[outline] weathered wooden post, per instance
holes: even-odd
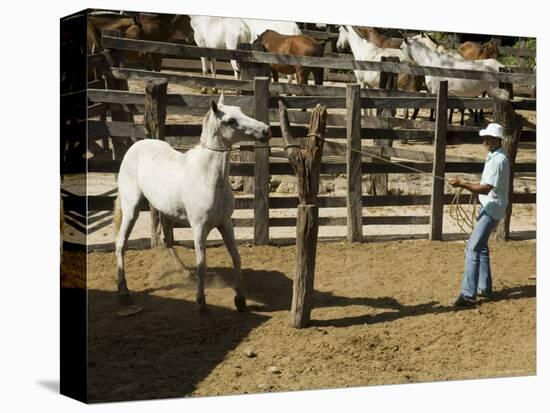
[[[336,50],[336,39],[332,37],[331,38],[331,33],[330,28],[328,25],[325,31],[327,34],[327,38],[324,45],[324,56],[327,56],[332,53]],[[324,68],[323,73],[323,79],[324,81],[328,81],[330,76],[330,68]]]
[[[509,95],[510,100],[514,99],[513,86],[513,84],[508,82],[499,82],[499,88],[507,91]],[[511,67],[500,67],[499,70],[500,73],[513,73],[513,68]]]
[[[433,171],[432,191],[430,211],[430,227],[429,240],[442,240],[443,219],[444,205],[444,196],[445,182],[438,177],[444,177],[445,170],[445,166],[447,123],[447,115],[448,81],[439,81],[439,87],[436,104],[436,126],[435,130]]]
[[[500,221],[496,230],[495,236],[498,241],[505,241],[509,240],[510,224],[512,209],[514,171],[514,169],[518,146],[522,130],[522,117],[516,114],[507,91],[502,89],[497,89],[494,99],[493,104],[494,121],[504,127],[504,139],[502,147],[508,159],[510,167],[509,194],[508,205],[505,218]]]
[[[271,73],[271,68],[269,64],[261,63],[250,62],[246,61],[239,61],[240,70],[240,74],[241,80],[252,80],[256,77],[269,77]],[[238,50],[248,51],[252,52],[257,51],[261,52],[264,51],[262,44],[254,44],[242,43],[238,45]],[[247,93],[241,92],[245,95]]]
[[[254,199],[254,245],[266,245],[269,241],[269,183],[270,179],[269,168],[269,140],[265,141],[255,141],[255,156]],[[254,115],[256,119],[269,125],[269,77],[256,77],[254,80]]]
[[[165,140],[166,97],[167,87],[168,83],[166,79],[160,79],[156,78],[147,80],[145,89],[146,93],[145,100],[145,115],[144,119],[145,137],[149,139],[154,139]],[[154,208],[150,203],[151,225],[151,248],[162,245],[161,236],[161,225],[160,212]]]
[[[373,193],[375,195],[388,195],[388,173],[382,173],[380,174],[371,174]],[[392,72],[381,72],[380,74],[379,89],[392,90],[397,89],[397,74]],[[374,145],[382,147],[393,147],[393,140],[389,139],[374,139]],[[395,109],[383,108],[377,110],[377,116],[386,116],[390,117],[395,116]],[[399,63],[399,57],[391,57],[381,56],[381,62],[395,62]],[[383,161],[372,158],[373,163],[383,162]]]
[[[290,318],[290,325],[295,328],[302,328],[308,326],[312,306],[318,230],[318,206],[316,205],[319,186],[320,172],[326,124],[326,107],[318,105],[311,114],[310,124],[306,149],[300,149],[291,134],[287,111],[283,103],[279,100],[280,123],[287,154],[298,179],[298,195],[300,202],[297,211],[296,240],[296,270],[293,287],[293,294]]]
[[[347,183],[347,240],[354,242],[359,242],[363,240],[362,223],[362,184],[361,180],[362,174],[362,164],[361,154],[356,151],[361,151],[361,97],[359,84],[348,84],[346,87],[346,103],[347,113],[346,117],[347,139],[347,161],[346,165]]]
[[[105,60],[106,67],[104,67],[103,74],[105,78],[107,89],[129,91],[127,79],[116,79],[111,72],[111,67],[119,67],[124,64],[121,51],[104,48],[103,53]],[[129,138],[111,138],[113,146],[114,160],[121,161],[127,149],[131,146],[132,142]],[[133,114],[120,105],[111,105],[111,120],[114,121],[128,122],[133,123],[134,121]],[[102,33],[102,46],[103,44],[103,37],[107,36],[114,37],[120,37],[121,33],[117,30],[104,30]]]

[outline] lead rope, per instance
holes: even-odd
[[[461,232],[466,237],[462,239],[467,244],[467,239],[470,235],[475,224],[477,207],[477,198],[470,192],[468,207],[464,208],[460,201],[464,188],[456,188],[455,192],[449,208],[449,215],[459,228]],[[327,141],[317,134],[308,134],[307,136],[314,136],[321,141],[334,145],[339,146],[351,151],[368,157],[375,158],[384,162],[396,165],[409,170],[448,182],[446,178],[394,161],[377,155],[352,148],[346,144],[338,142]],[[254,149],[277,148],[286,149],[294,147],[304,149],[303,145],[295,144],[289,145],[267,145],[255,146]],[[240,150],[240,148],[224,148],[223,150],[207,146],[201,142],[201,146],[207,149],[218,151],[228,152]]]

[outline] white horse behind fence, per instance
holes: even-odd
[[[347,27],[341,26],[339,29],[339,36],[337,42],[337,50],[344,50],[349,46],[353,54],[355,60],[362,61],[381,61],[381,57],[398,57],[401,62],[409,62],[410,60],[400,49],[384,48],[380,48],[375,45],[364,38],[359,36],[353,27],[348,25]],[[354,70],[355,75],[362,88],[378,88],[380,80],[380,71]],[[413,76],[408,76],[408,86],[402,88],[410,90],[414,87],[414,80]]]
[[[430,36],[425,33],[421,33],[411,37],[412,39],[417,41],[421,43],[427,47],[431,50],[454,58],[458,60],[466,60],[459,52],[453,49],[447,49],[442,46],[434,41]]]
[[[418,41],[412,38],[406,38],[401,46],[401,50],[413,61],[422,66],[457,69],[498,72],[503,65],[495,59],[488,59],[471,61],[454,58],[446,54],[439,53],[430,49]],[[499,82],[494,81],[476,80],[453,78],[448,78],[425,75],[426,85],[430,93],[437,93],[439,88],[439,80],[448,80],[448,94],[453,96],[474,97],[480,96],[484,91],[493,96]]]
[[[251,43],[250,31],[248,26],[244,20],[236,18],[213,17],[207,16],[191,16],[191,25],[193,29],[195,43],[200,47],[228,49],[229,50],[236,50],[239,43]],[[234,70],[235,79],[239,79],[239,66],[236,60],[230,60],[231,64]],[[202,69],[203,75],[207,76],[207,58],[201,56]],[[213,77],[216,77],[215,57],[210,60],[210,67]]]
[[[140,203],[144,198],[160,212],[166,247],[180,269],[185,268],[173,248],[172,229],[175,222],[188,221],[192,229],[196,254],[198,284],[197,299],[201,311],[207,311],[204,289],[204,279],[206,272],[206,259],[205,252],[207,236],[214,227],[219,230],[230,254],[235,268],[234,288],[236,293],[235,304],[239,312],[247,308],[242,284],[240,256],[236,245],[231,217],[234,206],[234,196],[229,182],[230,148],[234,143],[245,140],[267,138],[270,132],[269,126],[245,115],[238,107],[225,105],[222,94],[218,102],[211,101],[211,108],[205,116],[199,145],[183,154],[175,150],[167,142],[149,139],[138,141],[127,152],[122,161],[118,178],[118,191],[113,219],[116,236],[115,242],[118,273],[118,293],[123,304],[132,304],[125,277],[124,254],[126,244],[139,212]]]

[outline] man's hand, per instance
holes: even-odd
[[[456,188],[457,187],[462,187],[463,185],[463,181],[460,179],[452,179],[447,182],[452,186]]]

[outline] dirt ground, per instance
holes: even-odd
[[[127,282],[143,312],[129,317],[117,316],[115,257],[113,253],[95,252],[87,255],[89,312],[89,396],[91,401],[99,401],[239,394],[491,377],[532,375],[536,373],[536,285],[528,277],[535,273],[536,244],[534,240],[491,244],[495,297],[473,309],[457,310],[449,305],[458,293],[463,265],[463,242],[433,242],[416,240],[351,244],[346,242],[320,243],[318,247],[314,303],[311,327],[299,330],[288,327],[295,256],[294,246],[241,246],[244,283],[250,310],[240,314],[233,307],[232,274],[229,256],[222,247],[211,247],[207,251],[209,268],[206,292],[211,315],[199,317],[194,282],[175,270],[166,250],[128,250],[127,257]],[[71,262],[78,256],[66,252],[63,260],[65,271],[64,285],[76,285],[70,281],[78,267]],[[194,262],[194,251],[178,246],[178,254],[191,266]]]

